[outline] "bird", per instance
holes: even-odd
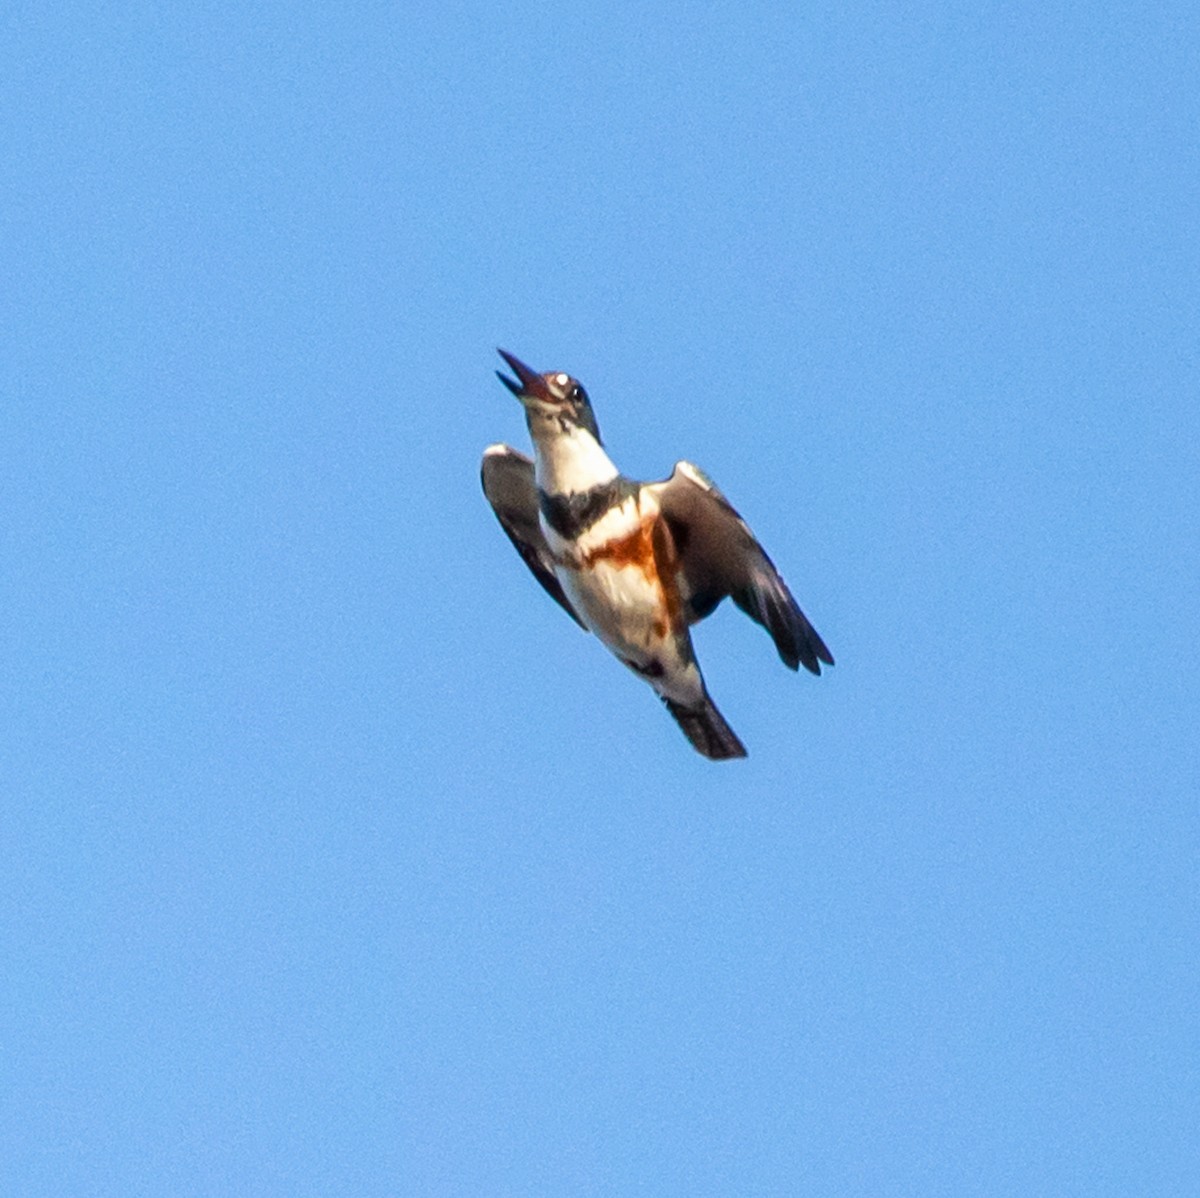
[[[749,528],[715,484],[696,465],[680,460],[666,480],[642,484],[622,475],[605,450],[588,393],[576,379],[561,371],[538,373],[506,350],[497,350],[515,377],[496,370],[497,377],[522,404],[534,449],[533,459],[504,443],[487,446],[481,464],[482,489],[504,531],[541,586],[583,630],[593,633],[620,661],[652,687],[698,753],[714,761],[746,757],[748,751],[711,699],[693,649],[689,627],[710,615],[726,596],[770,633],[782,662],[795,672],[801,664],[816,676],[835,660]]]

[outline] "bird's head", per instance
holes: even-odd
[[[592,406],[585,390],[577,380],[562,372],[538,373],[501,348],[499,353],[517,377],[513,379],[498,370],[496,375],[524,406],[531,433],[558,431],[568,432],[576,426],[585,429],[600,443],[600,437]]]

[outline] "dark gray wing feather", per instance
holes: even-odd
[[[586,628],[569,602],[554,572],[552,558],[538,521],[538,500],[533,461],[509,446],[498,444],[488,447],[483,456],[481,474],[483,490],[505,532],[531,571],[548,594],[582,627]]]
[[[821,661],[832,666],[833,657],[796,602],[771,561],[740,516],[706,475],[689,462],[678,462],[670,478],[652,486],[680,553],[690,623],[706,617],[726,595],[770,633],[783,662],[794,670],[802,663],[809,671],[819,675]]]

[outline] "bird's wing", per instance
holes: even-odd
[[[780,575],[743,520],[710,479],[695,465],[681,460],[667,480],[651,486],[673,536],[680,559],[690,623],[706,617],[726,595],[769,632],[784,663],[794,671],[801,664],[814,674],[820,674],[820,661],[832,666],[832,655],[797,604]]]
[[[539,524],[538,501],[533,461],[508,445],[496,444],[486,448],[482,461],[481,474],[483,490],[506,534],[541,585],[581,627],[586,627],[569,602],[554,572],[551,554]]]

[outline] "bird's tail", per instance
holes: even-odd
[[[702,703],[694,706],[685,706],[663,696],[664,703],[696,750],[710,759],[719,760],[746,757],[747,752],[740,740],[727,723],[713,702],[706,694]]]

